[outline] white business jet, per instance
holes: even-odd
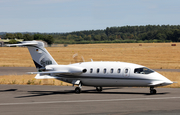
[[[66,82],[70,83],[74,85],[75,85],[79,86],[75,88],[75,93],[80,93],[82,88],[82,86],[91,86],[96,87],[96,90],[100,92],[102,91],[102,87],[150,87],[150,94],[156,94],[156,89],[155,91],[154,87],[161,86],[169,85],[173,83],[173,82],[168,79],[160,74],[146,67],[139,65],[130,63],[120,62],[95,61],[78,63],[66,65],[58,65],[57,63],[49,53],[44,47],[44,43],[39,41],[24,41],[23,43],[10,45],[11,46],[27,46],[35,65],[38,70],[38,72],[31,72],[31,74],[37,74],[35,78],[38,79],[46,79],[53,78]]]

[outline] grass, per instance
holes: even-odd
[[[72,86],[71,84],[67,83],[54,79],[48,79],[40,80],[33,78],[36,76],[34,75],[3,75],[5,76],[0,76],[0,84],[12,84],[27,85],[53,85],[68,86]]]
[[[86,61],[90,61],[91,58],[95,61],[118,61],[134,63],[146,66],[150,68],[157,69],[180,69],[180,43],[175,43],[178,45],[176,46],[171,46],[171,43],[140,43],[143,45],[139,47],[139,43],[124,43],[122,44],[82,44],[68,45],[68,47],[48,47],[47,49],[57,62],[59,64],[68,64],[73,63],[75,62],[72,57],[75,53],[76,53],[80,54],[77,60],[81,60],[81,56],[83,56],[85,60]],[[34,67],[34,64],[29,53],[27,48],[21,47],[0,47],[0,66],[3,67]]]
[[[173,84],[167,86],[163,86],[163,87],[174,88],[180,88],[180,72],[158,72],[161,74],[166,77],[170,80],[174,82],[178,82],[177,83],[173,83]]]

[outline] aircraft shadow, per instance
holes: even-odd
[[[30,97],[43,96],[50,95],[65,94],[75,94],[75,91],[73,90],[66,90],[62,91],[27,91],[31,94],[35,94],[34,95],[22,96],[14,97],[17,98],[21,98]],[[80,93],[101,93],[103,92],[98,92],[94,89],[92,90],[84,90]],[[103,88],[103,90],[117,89],[121,89],[119,88]]]
[[[0,92],[7,92],[12,91],[16,91],[18,89],[8,89],[6,90],[0,90]]]
[[[164,95],[170,93],[168,92],[153,94],[147,93],[131,92],[114,92],[104,91],[104,90],[113,89],[115,88],[103,88],[103,90],[102,92],[98,92],[94,89],[95,90],[82,90],[81,94],[126,94],[141,95]],[[75,94],[74,90],[66,90],[62,91],[29,91],[27,92],[31,94],[26,96],[20,96],[14,98],[22,98],[31,97],[46,96],[51,95],[66,94]]]

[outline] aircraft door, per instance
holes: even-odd
[[[125,68],[123,72],[124,76],[125,77],[129,77],[130,75],[130,68]]]

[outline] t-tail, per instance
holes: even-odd
[[[38,70],[44,70],[47,64],[48,65],[58,65],[57,63],[45,48],[44,45],[44,43],[40,41],[23,41],[23,42],[19,44],[13,44],[8,46],[27,46],[28,49],[30,53],[35,65]]]

